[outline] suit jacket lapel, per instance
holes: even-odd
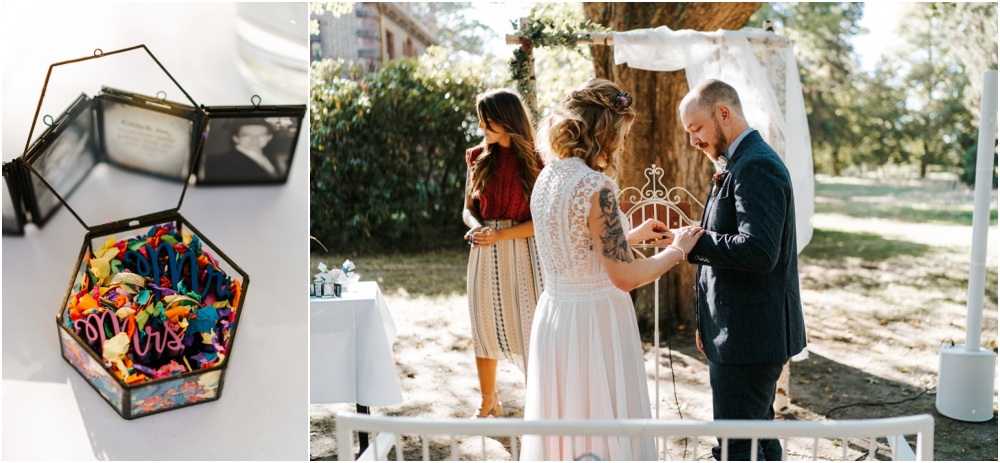
[[[734,151],[733,155],[729,157],[726,169],[731,171],[731,168],[746,150],[753,144],[763,140],[757,130],[753,130],[744,137]],[[706,224],[708,215],[714,207],[718,195],[718,191],[713,191],[722,187],[715,187],[714,182],[711,182],[711,186],[709,190],[709,196],[705,204],[705,209],[701,221],[701,227],[707,229]]]
[[[706,198],[705,206],[702,217],[700,225],[702,228],[706,228],[707,217],[714,202],[714,196],[712,192],[715,184],[710,182],[710,187],[707,200]]]

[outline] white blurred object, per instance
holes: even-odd
[[[990,420],[994,417],[993,406],[997,353],[980,347],[985,293],[985,270],[990,210],[990,196],[998,111],[998,74],[996,70],[985,71],[979,130],[973,223],[973,239],[971,256],[966,329],[966,344],[940,348],[939,375],[936,402],[936,408],[943,415],[960,421],[981,422]]]
[[[307,2],[290,3],[236,3],[237,17],[234,26],[238,41],[238,56],[236,66],[250,87],[261,96],[264,104],[305,104],[308,95],[309,43],[308,29],[309,19]]]

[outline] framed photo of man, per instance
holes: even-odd
[[[273,106],[256,106],[206,107],[209,119],[208,135],[204,143],[197,173],[198,184],[261,184],[286,182],[305,112],[305,105]]]

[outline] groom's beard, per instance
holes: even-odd
[[[724,155],[728,148],[728,144],[723,133],[722,134],[721,126],[717,120],[713,120],[716,132],[718,134],[716,139],[711,144],[706,142],[702,143],[697,147],[707,154],[707,150],[710,146],[715,149],[714,156],[717,158]]]
[[[723,156],[728,148],[728,144],[722,131],[721,126],[717,120],[713,120],[715,127],[716,133],[719,135],[713,144],[715,151],[715,157]]]

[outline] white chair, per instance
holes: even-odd
[[[723,440],[722,460],[728,459],[726,442],[730,439],[751,439],[751,455],[755,455],[759,439],[774,438],[782,440],[783,459],[787,458],[790,441],[794,440],[797,448],[802,448],[801,439],[811,444],[811,460],[818,460],[821,440],[826,445],[840,446],[840,460],[857,459],[849,450],[867,450],[866,460],[874,460],[880,446],[876,438],[883,438],[887,441],[892,460],[933,460],[933,416],[927,415],[862,420],[824,421],[769,421],[731,420],[710,422],[689,420],[566,420],[528,421],[517,419],[484,420],[383,417],[340,412],[336,419],[338,458],[343,461],[353,460],[355,455],[353,433],[368,432],[374,435],[373,442],[357,460],[386,460],[390,450],[395,449],[395,460],[404,460],[403,436],[419,437],[421,460],[431,460],[430,437],[445,437],[450,446],[449,459],[459,459],[459,437],[481,437],[482,454],[464,457],[487,460],[485,437],[509,438],[511,460],[519,458],[519,438],[524,435],[565,436],[608,436],[655,437],[660,449],[657,456],[670,458],[666,444],[668,439],[692,438],[691,460],[698,460],[699,437],[707,437],[713,444],[716,437]],[[599,449],[573,449],[572,454],[585,458],[606,460],[607,456]],[[904,437],[915,435],[915,448],[911,448]]]

